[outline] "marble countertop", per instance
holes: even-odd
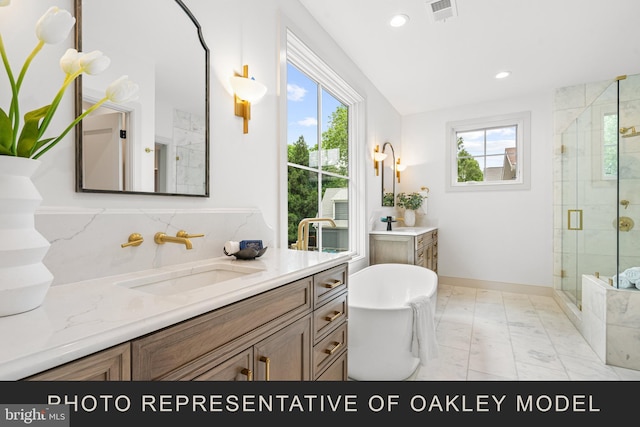
[[[39,307],[28,312],[0,318],[0,335],[5,341],[0,350],[0,380],[17,380],[93,353],[221,307],[349,261],[350,256],[346,254],[333,254],[270,248],[262,257],[251,260],[237,260],[233,257],[224,257],[120,275],[55,286],[51,287],[43,304]],[[118,284],[120,282],[141,279],[150,275],[169,273],[191,268],[197,269],[214,262],[221,262],[238,266],[259,267],[261,271],[207,286],[171,295],[154,294]]]
[[[369,234],[384,235],[404,235],[415,236],[437,229],[437,227],[403,227],[397,226],[399,227],[393,227],[392,231],[382,230],[373,230],[369,232]]]

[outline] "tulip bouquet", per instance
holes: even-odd
[[[27,69],[38,52],[47,44],[56,44],[67,38],[76,21],[68,11],[53,6],[37,21],[35,32],[39,41],[24,63],[16,79],[9,62],[0,33],[0,53],[12,91],[11,100],[8,112],[0,108],[0,155],[14,156],[37,159],[63,139],[80,121],[107,101],[120,103],[136,99],[139,87],[124,75],[110,84],[106,89],[104,97],[85,111],[74,120],[57,137],[45,137],[46,131],[52,120],[68,86],[81,74],[96,75],[105,70],[110,64],[110,59],[99,51],[85,53],[69,48],[58,62],[64,74],[62,85],[50,104],[24,114],[24,121],[21,122],[19,102],[20,91]],[[9,5],[10,0],[0,0],[0,7]]]

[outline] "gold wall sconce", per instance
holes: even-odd
[[[398,158],[395,165],[397,182],[400,183],[400,173],[406,169],[406,165],[402,164],[401,163],[400,158]]]
[[[261,99],[266,93],[267,87],[253,78],[249,78],[248,69],[248,65],[243,65],[243,75],[237,74],[230,79],[230,83],[234,93],[235,115],[243,118],[243,133],[248,133],[248,122],[251,117],[251,103],[255,103]]]
[[[374,149],[373,156],[373,162],[375,171],[377,177],[379,174],[379,162],[383,161],[387,156],[387,154],[380,152],[379,144],[378,146],[377,144]]]

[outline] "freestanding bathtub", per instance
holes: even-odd
[[[436,273],[426,268],[408,264],[375,264],[351,274],[349,279],[348,316],[349,349],[348,354],[348,375],[350,379],[363,381],[374,380],[400,381],[408,378],[415,372],[421,360],[414,356],[411,349],[413,333],[413,310],[409,302],[420,296],[427,296],[431,305],[431,312],[435,317],[438,278]]]

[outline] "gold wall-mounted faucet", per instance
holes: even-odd
[[[185,231],[185,230],[181,230],[177,232],[176,237],[191,238],[203,237],[205,235],[203,234],[190,234]]]
[[[133,233],[128,237],[128,242],[121,244],[122,249],[123,248],[131,246],[139,246],[142,244],[144,240],[142,235],[138,233]]]
[[[193,248],[190,238],[201,237],[205,234],[197,234],[191,235],[183,230],[179,230],[175,237],[166,235],[165,233],[161,232],[156,233],[154,237],[155,243],[160,244],[171,243],[184,244],[187,250],[189,250]]]

